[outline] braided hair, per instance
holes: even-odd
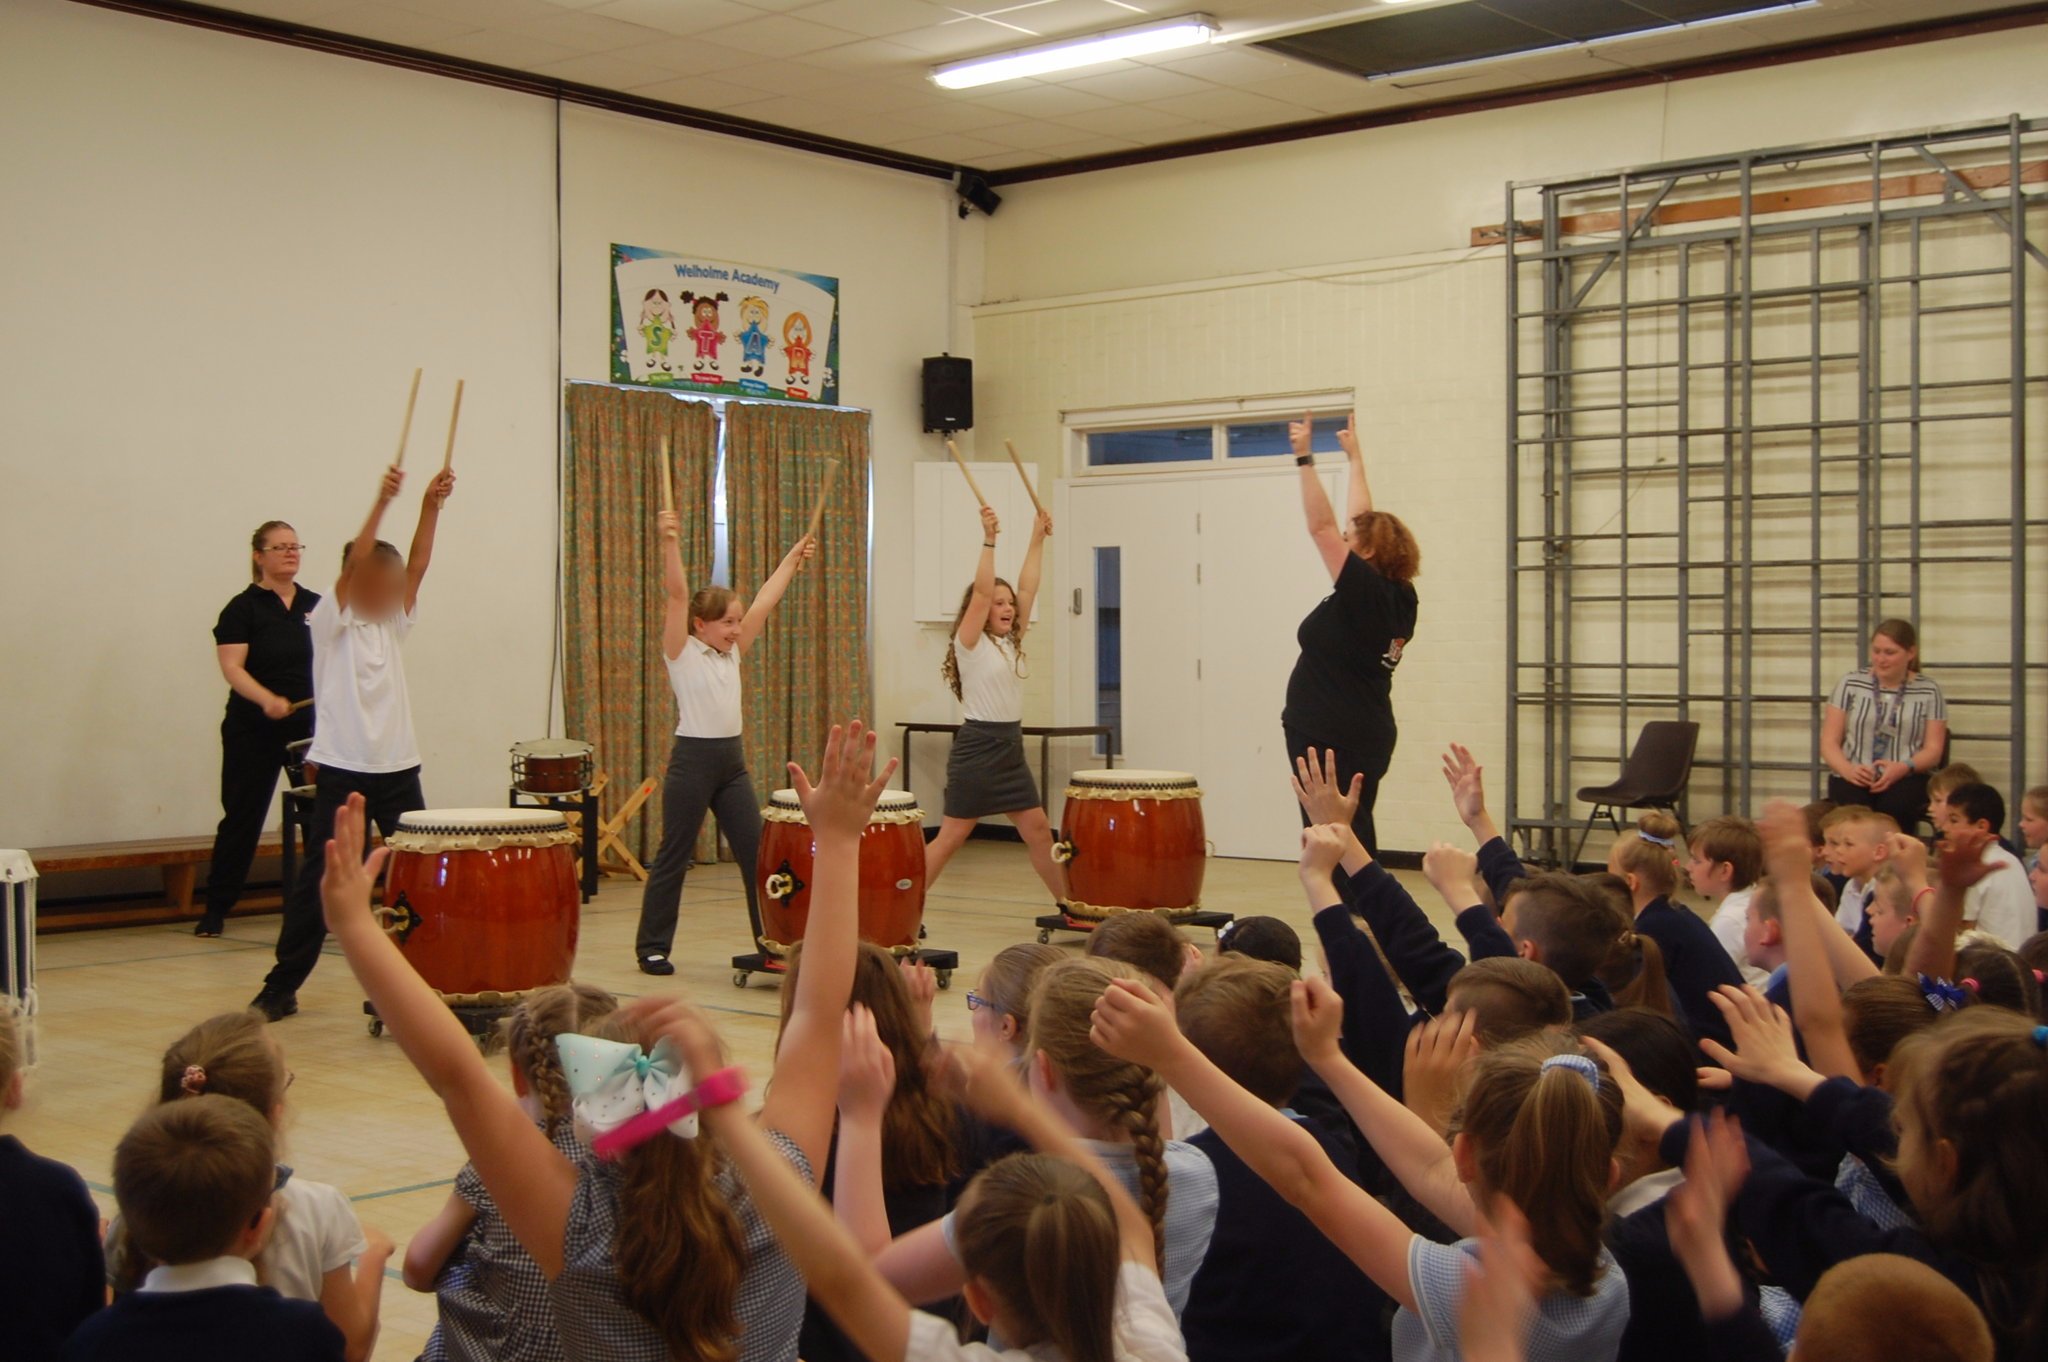
[[[545,1132],[553,1139],[562,1121],[571,1117],[571,1099],[555,1041],[557,1036],[582,1032],[593,1023],[615,1012],[619,1004],[612,994],[596,986],[573,982],[547,987],[526,994],[502,1022],[502,1033],[511,1061],[539,1103]]]
[[[1097,958],[1065,960],[1044,970],[1036,987],[1031,1008],[1031,1030],[1027,1052],[1042,1053],[1077,1108],[1115,1128],[1133,1147],[1139,1184],[1137,1201],[1153,1223],[1155,1253],[1163,1271],[1165,1260],[1165,1222],[1168,1174],[1158,1114],[1165,1086],[1154,1070],[1115,1058],[1091,1042],[1092,1010],[1113,978],[1145,982],[1143,973],[1121,962]]]

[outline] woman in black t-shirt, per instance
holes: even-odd
[[[264,827],[278,776],[288,760],[287,744],[312,735],[312,644],[305,619],[320,599],[316,592],[295,586],[303,550],[293,526],[280,520],[267,521],[252,535],[252,584],[224,606],[214,628],[218,664],[231,689],[222,723],[221,819],[217,829],[207,880],[205,911],[194,932],[203,937],[218,936],[241,891]]]
[[[1289,424],[1308,530],[1333,581],[1333,590],[1304,619],[1296,634],[1301,651],[1290,678],[1282,721],[1290,762],[1305,758],[1311,748],[1335,753],[1339,783],[1358,797],[1352,827],[1370,852],[1379,852],[1373,814],[1379,784],[1389,766],[1398,733],[1391,703],[1391,680],[1417,624],[1417,596],[1412,583],[1419,570],[1420,552],[1412,533],[1396,516],[1375,510],[1353,420],[1337,436],[1349,462],[1347,525],[1341,529],[1314,465],[1310,419]]]

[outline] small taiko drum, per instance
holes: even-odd
[[[449,1000],[489,1003],[570,979],[579,934],[580,898],[571,848],[576,836],[561,813],[546,808],[422,810],[401,815],[398,830],[386,841],[392,852],[384,892],[386,928],[427,983]]]
[[[511,749],[512,784],[515,788],[525,793],[546,794],[578,793],[588,788],[592,782],[594,749],[591,743],[568,739],[545,739],[515,743]]]
[[[926,887],[922,811],[912,793],[884,790],[861,838],[859,861],[858,921],[860,938],[901,955],[917,949]],[[815,848],[814,838],[795,790],[775,790],[763,812],[765,824],[756,866],[764,933],[758,943],[770,956],[785,957],[806,931]]]
[[[1198,912],[1206,862],[1206,840],[1199,784],[1192,774],[1158,770],[1112,769],[1074,772],[1066,789],[1060,836],[1053,855],[1065,863],[1070,895],[1068,910],[1074,918],[1101,920],[1121,910],[1160,911],[1177,918]]]

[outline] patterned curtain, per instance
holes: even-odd
[[[564,704],[566,736],[594,743],[597,768],[611,774],[607,795],[614,806],[629,796],[644,778],[664,773],[675,725],[675,705],[661,652],[664,603],[656,515],[661,506],[659,454],[663,437],[669,441],[675,506],[681,517],[681,552],[693,585],[708,577],[712,556],[712,507],[717,437],[712,407],[650,390],[572,382],[565,390],[568,442],[564,513]],[[656,848],[661,820],[659,789],[626,833],[626,842],[645,863]],[[712,826],[708,819],[697,858],[715,854]]]
[[[864,413],[735,402],[727,405],[726,480],[731,557],[736,588],[750,595],[806,529],[830,458],[839,461],[820,530],[818,554],[797,576],[748,660],[744,684],[747,757],[761,795],[786,784],[785,761],[815,762],[832,723],[856,717],[872,723],[873,705],[867,652],[869,417]]]

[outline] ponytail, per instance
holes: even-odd
[[[1683,827],[1675,816],[1663,810],[1652,810],[1640,816],[1633,830],[1622,834],[1616,841],[1610,854],[1611,863],[1620,867],[1623,872],[1634,875],[1643,887],[1658,897],[1668,897],[1678,889],[1678,851],[1684,844]]]
[[[538,989],[526,994],[503,1022],[502,1035],[512,1061],[538,1102],[545,1132],[553,1139],[561,1123],[571,1117],[571,1098],[554,1039],[560,1035],[580,1032],[617,1010],[618,1002],[612,994],[595,986],[573,982]]]
[[[1675,1018],[1676,1012],[1661,947],[1655,939],[1636,932],[1631,925],[1620,933],[1601,973],[1602,982],[1608,987],[1617,1007],[1637,1007]]]
[[[976,1177],[961,1200],[956,1221],[956,1238],[963,1267],[970,1277],[986,1283],[1000,1299],[1023,1336],[1012,1341],[1031,1348],[1043,1342],[1067,1362],[1112,1362],[1115,1355],[1114,1314],[1121,1254],[1115,1214],[1102,1187],[1087,1172],[1058,1158],[1018,1153],[996,1162]]]

